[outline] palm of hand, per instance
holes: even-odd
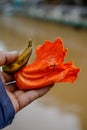
[[[15,112],[17,112],[29,104],[36,99],[42,96],[49,91],[49,89],[54,85],[50,85],[46,87],[39,89],[26,91],[22,90],[19,90],[16,85],[11,85],[9,86],[5,86],[6,91],[8,95],[10,98],[15,110]],[[5,83],[11,81],[13,79],[12,76],[7,74],[3,72],[0,72],[0,76],[4,84]]]
[[[9,97],[10,98],[15,110],[15,112],[17,112],[29,104],[36,99],[42,96],[49,91],[49,90],[53,85],[53,84],[46,87],[40,89],[25,91],[19,90],[16,85],[12,85],[8,86],[4,85],[5,87],[5,89]],[[15,61],[15,59],[18,57],[18,53],[16,51],[10,52],[6,52],[0,51],[0,56],[3,58],[0,58],[0,66],[4,65],[5,64],[9,64]],[[9,75],[7,74],[2,71],[0,71],[0,77],[5,85],[6,82],[12,81],[13,79],[12,75]]]

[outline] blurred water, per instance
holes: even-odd
[[[76,66],[77,66],[81,67],[81,71],[79,75],[79,77],[73,85],[71,84],[63,84],[65,83],[57,84],[55,85],[48,94],[34,102],[24,109],[17,114],[14,120],[12,125],[4,129],[8,130],[13,129],[13,130],[18,129],[25,130],[29,129],[34,130],[41,130],[39,129],[46,130],[59,130],[86,130],[87,128],[87,101],[86,103],[87,95],[87,85],[86,80],[87,62],[86,58],[87,54],[87,30],[83,29],[77,29],[66,26],[61,25],[39,20],[37,19],[19,17],[19,16],[14,17],[4,16],[0,16],[0,50],[7,50],[9,51],[13,50],[17,50],[20,52],[27,44],[29,38],[31,37],[33,40],[33,54],[30,60],[30,62],[32,61],[35,56],[35,48],[45,40],[49,40],[53,41],[54,40],[58,37],[62,38],[64,42],[64,46],[68,48],[68,52],[67,57],[64,61],[74,60]]]
[[[28,130],[26,129],[37,130],[59,130],[57,129],[62,130],[81,130],[80,125],[80,121],[76,115],[68,112],[66,113],[63,112],[59,109],[55,107],[48,107],[41,105],[37,102],[32,103],[29,107],[27,107],[19,113],[18,114],[15,119],[12,126],[4,129],[8,130],[9,128],[9,130],[14,129],[12,130],[18,129],[20,129],[24,130],[22,129]]]

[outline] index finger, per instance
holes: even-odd
[[[0,51],[0,66],[1,66],[5,64],[9,64],[15,61],[18,56],[18,52],[16,51],[14,51],[10,52]]]

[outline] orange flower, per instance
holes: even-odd
[[[63,63],[64,62],[64,58],[66,54],[67,50],[68,49],[64,49],[62,41],[60,38],[57,39],[53,42],[55,43],[53,43],[49,41],[45,41],[45,43],[37,47],[36,52],[36,58],[33,63],[30,64],[26,66],[20,70],[16,73],[15,74],[15,78],[17,85],[20,89],[34,89],[44,87],[48,85],[60,82],[69,82],[73,83],[77,77],[77,75],[80,70],[80,68],[75,67],[73,62]]]

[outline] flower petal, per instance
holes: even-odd
[[[52,84],[60,82],[69,82],[73,83],[76,79],[79,71],[80,71],[80,68],[75,67],[73,62],[63,63],[65,55],[66,55],[67,49],[64,49],[62,41],[60,38],[57,39],[53,42],[55,43],[53,43],[49,41],[45,41],[45,43],[37,47],[36,52],[36,58],[32,63],[18,71],[18,72],[14,74],[17,85],[20,89],[34,89],[39,88]]]

